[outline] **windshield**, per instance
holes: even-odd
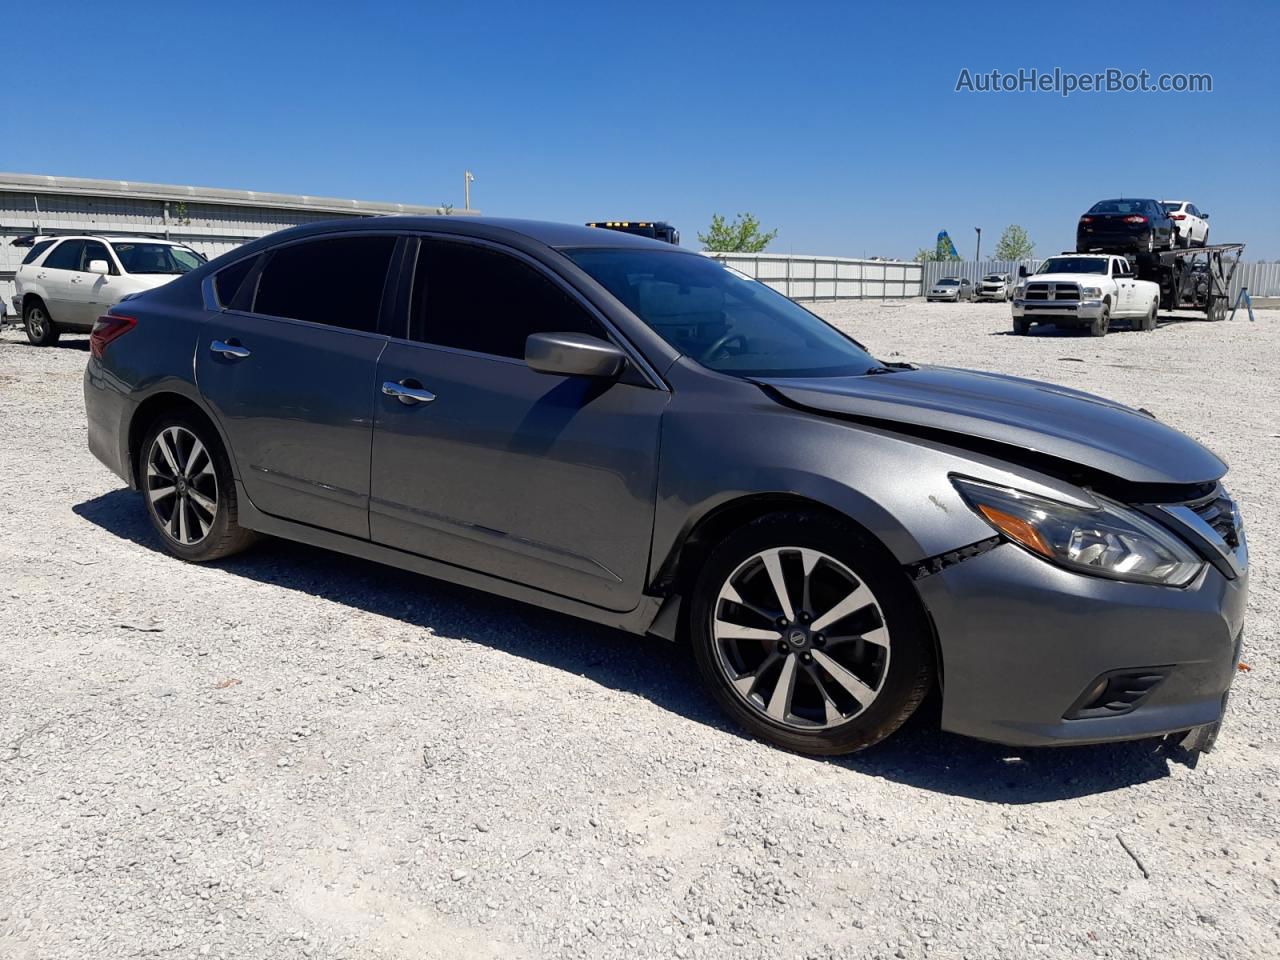
[[[1004,282],[1005,277],[998,275],[990,275],[983,278],[984,282],[997,283]]]
[[[1036,272],[1040,274],[1053,273],[1108,274],[1108,262],[1107,258],[1069,257],[1059,257],[1047,259]]]
[[[958,285],[959,281],[953,278],[944,278],[937,281],[936,286],[951,286]]]
[[[161,243],[137,242],[113,242],[112,246],[118,257],[125,272],[131,274],[184,274],[204,263],[204,258],[190,248]]]
[[[862,375],[881,365],[862,348],[827,323],[764,284],[729,269],[713,259],[694,254],[645,250],[611,249],[568,250],[565,254],[674,348],[712,370],[737,376],[813,377]]]

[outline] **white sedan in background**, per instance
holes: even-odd
[[[1176,233],[1176,244],[1185,247],[1206,245],[1209,231],[1208,214],[1202,213],[1192,202],[1184,201],[1161,200],[1161,203],[1170,219],[1173,221]]]

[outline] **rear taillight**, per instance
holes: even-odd
[[[1147,217],[1139,215],[1131,215],[1124,218],[1122,222],[1133,224],[1140,224],[1147,223]]]
[[[1186,215],[1182,214],[1171,214],[1170,218],[1174,220],[1184,220]]]
[[[93,327],[90,338],[90,350],[93,357],[101,358],[106,347],[112,342],[133,329],[137,322],[135,318],[131,317],[111,315],[103,315],[98,318]]]
[[[1093,223],[1093,218],[1089,216],[1083,216],[1079,219],[1081,223]]]

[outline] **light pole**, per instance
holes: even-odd
[[[977,235],[977,240],[975,256],[976,261],[980,262],[981,236],[981,227],[974,227]]]
[[[476,179],[469,170],[464,172],[464,201],[466,210],[470,210],[470,184]]]

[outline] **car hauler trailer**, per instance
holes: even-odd
[[[1189,309],[1204,312],[1209,321],[1224,320],[1231,308],[1231,283],[1243,253],[1245,243],[1224,243],[1191,248],[1131,255],[1138,278],[1159,283],[1161,290],[1161,306],[1163,310]]]
[[[639,221],[603,221],[601,222],[587,222],[585,226],[608,229],[656,239],[677,245],[679,244],[679,232],[667,222]]]

